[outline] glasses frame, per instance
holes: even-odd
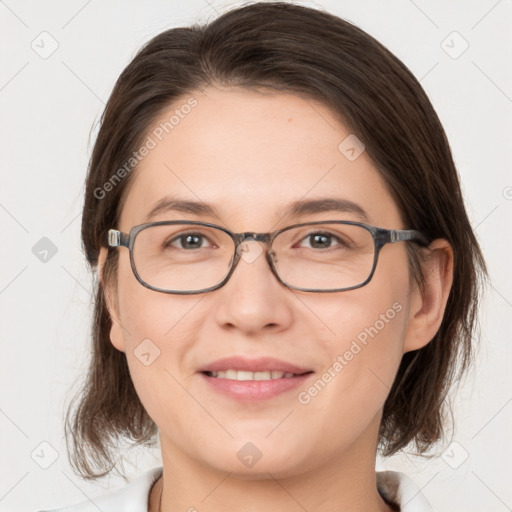
[[[272,272],[279,282],[290,289],[307,292],[328,293],[353,290],[364,286],[370,282],[375,272],[380,251],[386,244],[404,241],[416,242],[424,246],[430,243],[429,239],[420,231],[414,230],[386,229],[360,222],[335,220],[331,221],[314,221],[291,225],[272,232],[264,233],[247,232],[239,233],[234,233],[223,227],[215,224],[198,221],[176,220],[172,221],[162,221],[146,223],[132,227],[128,234],[115,229],[109,229],[107,236],[107,248],[124,247],[129,248],[131,269],[140,284],[154,291],[171,294],[186,295],[204,293],[219,289],[227,283],[241,258],[239,248],[242,243],[248,239],[260,242],[264,242],[267,246],[265,253],[267,261]],[[359,226],[370,232],[374,242],[374,258],[371,271],[367,279],[362,283],[349,287],[327,290],[296,287],[283,281],[279,275],[272,259],[272,244],[275,238],[281,233],[294,228],[311,225],[324,225],[327,224],[339,224]],[[133,248],[137,235],[143,230],[152,226],[165,225],[178,225],[180,224],[195,225],[214,228],[218,229],[229,235],[235,244],[233,261],[230,269],[226,276],[221,282],[214,286],[200,290],[184,291],[168,290],[155,287],[145,282],[138,273],[133,256]]]

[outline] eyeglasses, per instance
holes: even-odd
[[[430,242],[421,232],[413,230],[389,230],[353,221],[320,221],[297,224],[269,233],[234,233],[218,225],[203,222],[178,220],[147,223],[133,227],[128,234],[111,228],[108,233],[108,247],[125,247],[129,249],[131,266],[134,275],[143,286],[159,292],[175,294],[192,294],[213,291],[226,284],[241,259],[251,264],[255,257],[242,245],[252,241],[267,243],[266,259],[275,277],[288,288],[309,292],[334,292],[351,290],[366,285],[371,279],[375,271],[380,251],[385,244],[411,240],[425,246]]]

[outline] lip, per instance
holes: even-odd
[[[261,381],[240,381],[228,379],[212,377],[200,372],[199,376],[215,391],[232,399],[245,402],[257,402],[269,399],[303,385],[305,381],[311,377],[314,373],[307,373],[293,377],[276,379]]]
[[[255,372],[268,371],[279,371],[297,374],[303,374],[312,371],[312,369],[300,367],[282,360],[270,357],[262,357],[254,359],[238,356],[223,358],[207,364],[198,371],[203,372],[216,372],[231,369]]]
[[[270,357],[263,357],[256,359],[235,356],[217,360],[207,365],[199,371],[199,375],[206,384],[214,391],[235,400],[245,402],[257,402],[275,397],[300,386],[315,373],[312,370]],[[231,369],[255,372],[260,371],[279,371],[298,374],[292,377],[268,380],[240,381],[209,376],[206,372],[213,372],[222,371]]]

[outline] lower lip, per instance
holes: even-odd
[[[212,377],[200,372],[200,375],[206,382],[210,386],[216,391],[231,398],[246,401],[259,401],[271,398],[285,392],[296,388],[304,384],[305,381],[313,375],[313,373],[304,374],[293,377],[286,378],[255,381],[257,380],[243,381]]]

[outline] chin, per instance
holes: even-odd
[[[231,443],[220,444],[218,451],[208,449],[207,453],[214,456],[203,461],[216,470],[222,472],[231,473],[231,476],[245,480],[265,480],[269,478],[269,474],[276,478],[285,478],[299,474],[305,466],[304,459],[304,447],[298,452],[291,446],[275,446],[267,440],[265,444],[256,442],[235,440]],[[228,447],[235,445],[232,450]]]

